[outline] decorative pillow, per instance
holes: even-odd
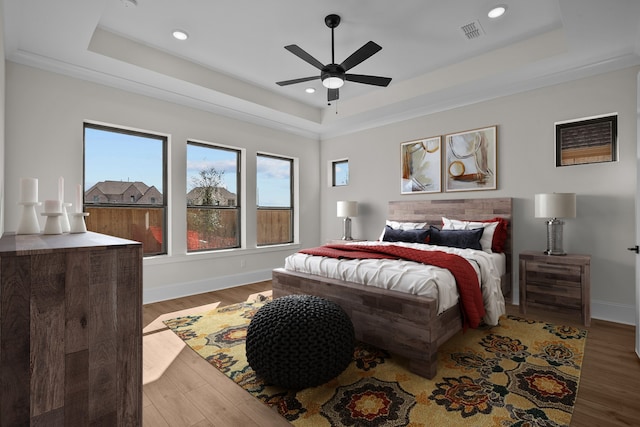
[[[429,237],[430,231],[429,229],[411,229],[407,230],[395,229],[389,226],[386,226],[382,241],[395,242],[420,243],[426,243]]]
[[[489,253],[496,252],[503,252],[507,236],[507,227],[508,221],[502,218],[498,217],[491,219],[479,221],[463,221],[442,217],[443,225],[443,230],[467,230],[479,228],[485,228],[481,242],[482,247],[484,251]]]
[[[386,220],[386,225],[392,228],[392,229],[401,230],[423,229],[427,226],[427,222],[419,222],[421,223],[413,222],[403,222]],[[383,242],[384,235],[386,230],[385,226],[378,240]]]
[[[493,238],[492,247],[492,251],[501,253],[504,252],[504,248],[507,240],[508,234],[507,232],[509,221],[503,218],[498,217],[488,220],[483,220],[486,222],[498,222]]]
[[[457,247],[455,248],[483,250],[480,241],[485,228],[480,228],[469,230],[440,230],[432,225],[430,228],[430,244],[442,246]]]

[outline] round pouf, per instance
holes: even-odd
[[[246,355],[248,363],[261,378],[267,383],[290,389],[300,389],[320,385],[338,376],[349,364],[352,360],[355,342],[353,326],[347,314],[336,304],[323,298],[307,295],[289,295],[269,301],[257,311],[249,325],[246,338]]]

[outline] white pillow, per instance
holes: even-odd
[[[414,223],[416,222],[403,222],[386,220],[386,225],[387,225],[394,229],[404,230],[419,229],[425,228],[427,224],[426,222]]]
[[[400,230],[422,229],[426,227],[428,223],[424,222],[417,223],[415,222],[403,222],[386,220],[386,226],[389,226],[393,229]],[[382,232],[378,240],[383,242],[383,239],[386,227],[382,231]]]
[[[468,230],[480,228],[484,228],[480,241],[481,246],[483,250],[488,253],[492,253],[492,244],[495,231],[499,223],[497,222],[486,222],[464,221],[456,220],[443,217],[442,218],[443,225],[442,230]]]

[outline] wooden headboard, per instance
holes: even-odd
[[[422,200],[390,201],[388,208],[388,219],[396,221],[421,222],[425,221],[429,224],[440,227],[442,223],[442,216],[453,219],[478,221],[498,217],[508,220],[507,239],[505,246],[506,268],[507,273],[503,279],[503,291],[506,300],[510,300],[512,285],[512,232],[513,228],[512,207],[512,198],[479,198],[477,199]]]

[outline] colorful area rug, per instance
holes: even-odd
[[[471,329],[452,337],[439,351],[438,375],[430,381],[408,371],[406,360],[362,343],[356,346],[353,361],[341,375],[324,385],[295,392],[264,384],[247,363],[245,355],[245,340],[247,328],[253,315],[265,302],[242,303],[215,309],[208,312],[166,320],[165,324],[189,346],[223,373],[265,404],[276,407],[279,413],[295,426],[503,426],[556,426],[569,425],[577,393],[587,331],[576,328],[532,321],[510,316],[501,318],[499,326],[483,330]]]

